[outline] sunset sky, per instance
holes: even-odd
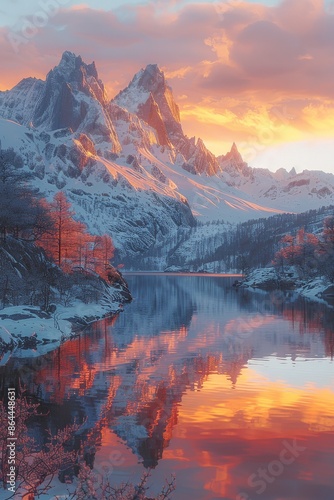
[[[164,70],[180,108],[183,127],[187,134],[202,137],[209,148],[216,154],[226,153],[234,140],[249,165],[271,168],[321,169],[334,172],[334,0],[197,1],[193,0],[88,0],[84,3],[71,0],[50,0],[54,7],[49,15],[40,13],[49,0],[13,0],[0,8],[1,56],[0,90],[9,89],[27,75],[44,79],[47,72],[59,62],[62,52],[68,50],[80,54],[87,63],[95,60],[100,77],[104,82],[110,98],[127,85],[136,72],[150,63],[156,63]]]

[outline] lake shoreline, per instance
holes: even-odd
[[[0,310],[0,345],[2,352],[2,357],[0,361],[0,366],[6,364],[10,357],[30,358],[40,356],[56,349],[66,342],[82,334],[86,328],[94,323],[104,319],[116,317],[123,309],[123,303],[119,302],[107,306],[100,304],[85,304],[80,302],[68,307],[58,305],[56,311],[52,314],[43,312],[39,307],[26,305],[8,307]]]
[[[66,342],[82,334],[87,327],[101,320],[118,316],[123,310],[123,302],[120,300],[115,303],[106,305],[98,304],[85,304],[81,302],[66,307],[58,305],[55,313],[47,314],[37,307],[27,305],[7,307],[0,311],[0,346],[2,350],[2,357],[0,361],[0,366],[6,364],[11,357],[31,358],[40,356],[56,349]],[[193,278],[197,277],[216,278],[236,278],[231,287],[255,290],[262,290],[266,292],[277,291],[292,291],[306,299],[332,307],[321,295],[328,287],[319,280],[313,280],[309,283],[297,281],[290,271],[287,283],[281,282],[279,286],[275,280],[277,276],[272,268],[254,270],[246,279],[242,273],[200,273],[177,272],[135,271],[123,272],[123,276],[160,276]]]
[[[315,277],[308,280],[301,279],[294,268],[287,269],[285,272],[281,273],[272,267],[258,269],[253,269],[245,279],[238,282],[238,286],[247,289],[259,289],[268,292],[279,291],[283,292],[288,291],[293,291],[302,297],[311,301],[321,303],[331,308],[334,306],[328,301],[333,299],[334,285],[323,277]]]

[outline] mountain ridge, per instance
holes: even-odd
[[[48,73],[45,81],[32,78],[23,79],[11,90],[0,93],[0,138],[3,147],[14,147],[22,156],[26,168],[33,172],[36,184],[49,198],[58,190],[65,190],[79,218],[87,223],[92,234],[109,231],[114,240],[120,256],[138,256],[151,250],[167,252],[183,231],[193,227],[197,220],[223,220],[231,224],[288,211],[297,212],[334,203],[334,175],[321,172],[304,171],[298,174],[281,169],[274,173],[268,170],[252,168],[243,160],[235,143],[227,154],[216,157],[207,149],[202,139],[188,138],[183,131],[179,109],[163,73],[155,63],[137,72],[127,87],[110,101],[94,63],[86,64],[81,57],[66,51],[57,66]]]
[[[206,147],[200,138],[195,143],[195,138],[189,138],[184,134],[181,123],[179,107],[174,99],[171,87],[167,84],[164,74],[156,64],[148,64],[145,69],[141,69],[134,77],[126,88],[118,93],[112,101],[134,113],[148,124],[157,130],[157,134],[160,141],[160,145],[173,146],[184,156],[185,160],[183,164],[184,169],[195,174],[198,173],[205,173],[209,175],[213,175],[219,171],[219,167],[218,162],[214,156]]]

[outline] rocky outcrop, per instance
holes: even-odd
[[[156,64],[151,64],[137,73],[126,89],[122,90],[115,98],[112,102],[128,110],[129,112],[134,113],[156,131],[159,145],[171,147],[175,149],[175,154],[179,153],[183,155],[185,161],[182,166],[186,170],[194,174],[205,174],[210,176],[216,174],[219,170],[219,165],[215,157],[206,147],[201,139],[189,138],[183,132],[180,120],[180,113],[179,108],[175,101],[171,87],[167,83],[164,74]]]
[[[222,155],[217,158],[221,171],[228,174],[234,178],[242,176],[249,179],[253,179],[253,169],[249,167],[242,157],[235,143],[233,143],[230,151],[226,155]]]

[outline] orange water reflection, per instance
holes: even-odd
[[[59,402],[72,395],[83,396],[88,394],[101,376],[105,384],[98,417],[90,434],[96,439],[100,449],[97,454],[97,462],[108,463],[108,458],[115,448],[126,458],[118,470],[137,472],[136,455],[140,457],[144,465],[155,467],[162,458],[160,467],[166,475],[174,471],[179,478],[195,475],[188,484],[186,493],[179,485],[180,498],[191,498],[201,500],[215,498],[238,499],[258,498],[255,488],[249,485],[249,477],[278,458],[285,440],[292,444],[294,440],[307,449],[272,483],[266,485],[265,500],[282,498],[303,499],[329,498],[333,487],[332,463],[334,444],[334,409],[332,405],[334,389],[333,376],[328,372],[328,384],[321,386],[314,384],[295,386],[279,380],[271,381],[246,364],[252,358],[251,337],[238,338],[224,351],[189,356],[188,329],[182,326],[178,331],[164,332],[163,336],[146,339],[135,337],[130,344],[118,349],[108,335],[101,335],[96,345],[95,333],[61,346],[58,370],[53,362],[39,372],[36,382],[47,386],[53,400]],[[125,417],[134,415],[137,425],[146,428],[146,438],[139,440],[129,437],[130,429],[121,430],[114,424],[120,414]],[[245,323],[239,319],[227,323],[224,331],[219,333],[230,337],[232,324],[241,330],[246,323],[252,331],[277,321],[272,315],[261,319],[257,316]],[[200,349],[205,343],[214,350],[217,333],[210,324],[192,341],[191,350]],[[94,363],[89,362],[89,355],[99,353]],[[77,378],[70,377],[74,366],[78,374]],[[289,497],[292,483],[295,490]],[[321,496],[314,496],[313,487]],[[115,371],[108,377],[111,366]],[[301,354],[307,350],[301,346]]]
[[[250,498],[259,498],[255,488],[250,486],[248,482],[251,475],[257,473],[259,467],[267,468],[272,461],[278,460],[285,441],[291,444],[296,441],[298,445],[305,448],[291,465],[284,467],[283,473],[267,486],[264,498],[301,498],[305,499],[329,498],[334,486],[332,470],[332,461],[334,441],[334,408],[331,404],[334,394],[334,383],[323,388],[311,387],[293,387],[283,383],[273,383],[249,369],[243,371],[239,377],[237,390],[231,391],[229,381],[222,375],[213,374],[209,376],[201,393],[188,393],[184,396],[179,410],[178,423],[168,450],[164,454],[165,458],[173,461],[176,469],[198,469],[201,477],[195,476],[193,485],[195,498],[213,498],[210,493],[229,499],[236,499],[242,492]],[[195,490],[203,482],[208,493],[205,497],[197,496]],[[319,496],[309,496],[308,490],[310,483],[313,488],[316,482]],[[328,492],[328,497],[321,496],[321,490]],[[294,492],[291,492],[291,480],[294,484]],[[189,457],[184,465],[185,456]]]
[[[107,320],[95,325],[84,335],[62,345],[59,350],[45,356],[43,361],[32,361],[22,380],[31,394],[42,395],[51,408],[55,406],[58,411],[50,413],[51,425],[56,426],[61,414],[65,423],[79,417],[87,417],[83,437],[95,446],[96,454],[91,458],[94,465],[109,463],[113,452],[117,449],[122,459],[113,470],[114,477],[125,480],[140,476],[144,466],[155,468],[152,474],[153,490],[172,472],[176,472],[177,484],[175,500],[211,500],[216,499],[241,500],[259,498],[266,500],[329,500],[334,497],[332,466],[334,445],[333,366],[333,314],[322,307],[306,307],[286,302],[264,304],[263,298],[226,289],[228,308],[222,300],[224,290],[218,288],[218,301],[208,295],[207,304],[186,302],[188,288],[171,290],[179,294],[174,307],[160,322],[153,317],[142,326],[145,318],[139,306],[130,330],[126,329],[130,312],[117,320]],[[259,496],[258,470],[278,461],[285,441],[291,445],[295,442],[306,449],[271,482],[267,482],[265,491]],[[5,377],[9,384],[19,364],[17,360],[12,362]],[[147,295],[145,304],[164,303],[163,296]],[[204,281],[200,281],[200,298],[207,292]],[[167,327],[172,320],[175,328]],[[209,278],[211,288],[214,279]]]

